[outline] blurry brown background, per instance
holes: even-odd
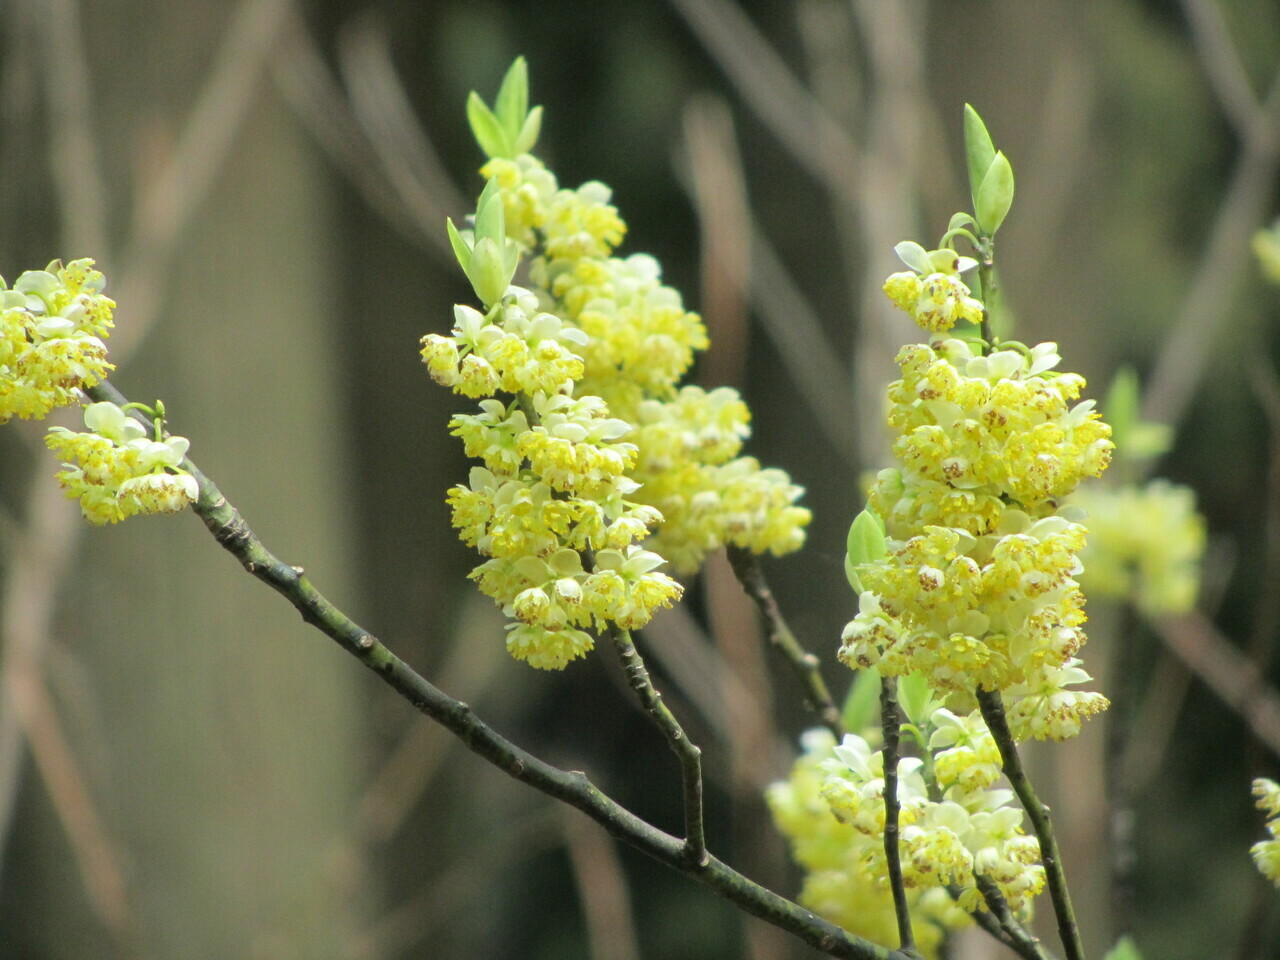
[[[566,185],[604,179],[631,228],[625,251],[651,251],[712,327],[714,344],[694,378],[740,385],[756,413],[750,451],[805,484],[816,517],[805,553],[767,565],[783,607],[842,693],[850,675],[831,658],[852,603],[841,569],[844,529],[859,504],[859,476],[884,460],[877,396],[909,331],[878,292],[900,238],[933,243],[962,204],[961,104],[974,102],[1018,174],[1018,202],[999,240],[1004,285],[1023,340],[1053,339],[1100,396],[1119,363],[1135,364],[1149,386],[1149,414],[1179,427],[1161,472],[1195,487],[1213,534],[1203,607],[1221,632],[1193,623],[1188,643],[1212,667],[1223,642],[1268,665],[1275,632],[1277,513],[1267,479],[1279,429],[1273,368],[1280,294],[1259,281],[1247,241],[1273,215],[1280,154],[1280,10],[1272,0],[931,0],[403,2],[11,0],[0,23],[0,273],[10,279],[55,257],[95,256],[118,303],[114,382],[135,401],[163,400],[198,461],[273,548],[419,669],[533,752],[590,774],[619,800],[671,831],[679,826],[677,766],[601,656],[543,675],[505,656],[500,620],[463,578],[475,560],[450,532],[443,493],[468,467],[444,425],[461,402],[430,382],[415,353],[418,337],[450,326],[450,306],[471,296],[446,254],[442,220],[471,210],[480,157],[464,123],[467,90],[491,97],[508,62],[522,52],[546,118],[538,151]],[[808,953],[459,750],[222,553],[191,515],[88,530],[54,488],[39,426],[17,422],[0,431],[4,694],[0,733],[0,958],[91,958],[653,958],[807,957]],[[1136,930],[1149,959],[1276,956],[1274,897],[1249,867],[1246,846],[1263,834],[1247,794],[1249,776],[1275,772],[1275,756],[1145,627],[1096,607],[1087,665],[1100,676],[1122,637],[1136,666],[1107,690],[1152,691],[1138,744]],[[791,678],[763,657],[737,590],[718,568],[689,590],[689,615],[656,622],[643,649],[706,758],[712,849],[791,896],[798,884],[759,800],[760,787],[784,773],[806,717]],[[1061,816],[1088,942],[1099,956],[1109,940],[1099,726],[1078,744],[1037,755],[1046,791]],[[1248,673],[1235,664],[1218,683],[1247,693]],[[1269,722],[1256,697],[1244,708],[1255,730]],[[979,940],[957,956],[993,956]]]

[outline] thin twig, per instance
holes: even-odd
[[[680,762],[682,773],[685,827],[686,834],[684,853],[690,862],[698,865],[705,864],[710,856],[706,848],[703,818],[703,791],[700,749],[691,742],[653,684],[643,660],[635,646],[629,631],[611,625],[606,633],[621,663],[630,686]]]
[[[159,312],[163,275],[181,247],[179,238],[205,202],[241,130],[292,4],[291,0],[243,0],[218,50],[216,60],[167,162],[146,184],[135,206],[131,242],[123,257],[117,289],[120,301],[129,304],[129,323],[119,329],[112,340],[112,356],[116,363],[139,343]]]
[[[915,960],[909,956],[855,936],[750,880],[709,854],[701,865],[688,857],[688,844],[652,826],[604,794],[582,771],[564,771],[525,751],[493,730],[466,704],[446,695],[396,656],[384,644],[331,603],[310,582],[301,567],[289,566],[270,552],[214,483],[189,459],[182,465],[198,481],[199,497],[193,508],[216,541],[242,564],[246,571],[284,596],[306,621],[355,657],[418,710],[458,736],[471,751],[515,779],[586,813],[615,837],[703,885],[750,914],[775,924],[829,955],[852,960]],[[87,391],[92,398],[123,404],[129,401],[106,380]]]
[[[1163,642],[1216,695],[1243,720],[1255,738],[1275,755],[1280,757],[1280,693],[1270,686],[1255,664],[1242,653],[1202,614],[1194,612],[1176,617],[1157,617],[1150,621]]]
[[[1228,120],[1238,133],[1245,136],[1257,120],[1258,99],[1253,90],[1236,45],[1232,41],[1220,6],[1212,0],[1182,0],[1181,4],[1191,30],[1191,38],[1200,64]]]
[[[900,946],[903,951],[915,951],[915,945],[901,863],[899,837],[900,802],[898,794],[898,771],[900,728],[900,720],[896,689],[896,677],[882,677],[880,696],[881,718],[883,738],[882,755],[884,788],[883,797],[885,820],[883,842],[887,868],[887,877],[892,896]]]
[[[1040,941],[1030,935],[1013,914],[1006,899],[993,879],[985,874],[975,873],[975,884],[989,908],[989,913],[976,910],[971,914],[983,929],[1027,960],[1048,960],[1048,955]]]
[[[40,3],[27,3],[43,48],[42,61],[51,122],[50,160],[56,183],[60,212],[60,239],[74,257],[90,255],[103,260],[109,257],[106,230],[106,190],[94,128],[95,114],[78,2],[71,0],[46,0]]]
[[[757,605],[766,623],[770,642],[783,656],[803,686],[807,703],[839,741],[845,733],[840,713],[820,672],[820,662],[816,656],[803,648],[785,621],[755,555],[748,550],[731,545],[726,548],[729,559],[745,591]]]
[[[983,717],[999,749],[1004,772],[1032,823],[1034,832],[1040,844],[1042,861],[1057,921],[1058,930],[1067,960],[1084,960],[1084,952],[1066,881],[1065,873],[1047,805],[1041,802],[1023,767],[1005,715],[1004,705],[1000,693],[979,688],[977,697]]]
[[[1250,263],[1248,252],[1250,238],[1265,216],[1274,192],[1280,161],[1280,71],[1276,74],[1266,101],[1255,114],[1255,122],[1241,133],[1244,146],[1209,234],[1205,248],[1154,369],[1143,398],[1142,418],[1177,425],[1195,396],[1197,386],[1216,351],[1209,348],[1218,340],[1222,324],[1232,315],[1235,294]]]
[[[348,91],[352,112],[378,157],[391,185],[425,234],[449,246],[440,225],[448,214],[457,216],[472,205],[450,177],[426,131],[420,123],[392,61],[386,27],[371,16],[361,16],[356,24],[341,31],[339,50],[341,71]]]
[[[672,4],[764,124],[819,182],[845,186],[844,198],[849,200],[859,153],[852,136],[822,108],[741,9],[727,0],[671,0]]]

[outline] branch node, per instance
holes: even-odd
[[[362,634],[357,641],[357,645],[359,649],[367,651],[372,649],[375,642],[373,637],[368,634]]]

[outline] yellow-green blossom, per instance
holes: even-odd
[[[851,823],[833,816],[830,804],[821,794],[829,776],[823,765],[835,759],[836,740],[825,730],[809,730],[801,740],[805,750],[792,767],[788,779],[772,785],[765,795],[776,825],[789,841],[794,859],[806,871],[799,899],[802,904],[857,935],[882,943],[895,942],[897,934],[892,898],[883,869],[883,834],[865,833]],[[960,910],[944,888],[917,885],[906,890],[916,944],[926,958],[937,957],[947,931],[972,924],[969,916]],[[882,831],[883,802],[871,802],[868,809],[879,807]],[[874,763],[868,749],[867,763]]]
[[[1080,721],[1106,706],[1104,697],[1065,688],[1088,678],[1075,657],[1085,640],[1083,598],[1077,580],[1085,537],[1081,511],[1062,505],[1083,478],[1102,474],[1114,446],[1092,400],[1079,401],[1085,380],[1076,374],[1054,372],[1060,361],[1055,343],[1028,347],[1014,343],[982,354],[962,339],[942,339],[903,347],[897,359],[903,376],[889,387],[889,423],[899,466],[880,471],[871,489],[868,509],[884,522],[884,554],[853,569],[861,591],[858,616],[845,627],[839,657],[854,668],[876,666],[887,676],[920,672],[934,690],[952,696],[952,707],[970,709],[977,689],[1002,690],[1016,737],[1064,737],[1078,733]],[[940,258],[919,248],[904,255],[907,261]]]
[[[93,268],[93,260],[81,259],[64,266],[55,260],[47,270],[23,272],[10,290],[0,278],[0,424],[12,418],[44,418],[53,408],[79,402],[79,390],[99,383],[112,369],[103,340],[109,335],[115,303],[101,294],[106,279]]]
[[[1091,590],[1107,596],[1132,600],[1140,609],[1151,615],[1184,613],[1194,606],[1200,578],[1200,566],[1206,539],[1204,521],[1196,509],[1194,491],[1159,478],[1142,486],[1098,487],[1083,489],[1073,496],[1073,501],[1088,512],[1089,541],[1083,555],[1088,574],[1084,582]]]
[[[1280,219],[1272,223],[1269,227],[1258,231],[1253,235],[1252,244],[1254,253],[1264,274],[1272,283],[1280,284]]]
[[[894,304],[908,313],[917,324],[928,331],[938,333],[947,331],[960,322],[979,324],[983,316],[983,304],[971,296],[970,288],[960,279],[960,274],[977,266],[977,262],[971,258],[959,256],[951,249],[926,251],[916,243],[904,242],[895,249],[912,271],[892,274],[882,288]]]
[[[810,514],[794,504],[802,492],[782,471],[765,469],[739,451],[749,431],[747,409],[735,391],[679,387],[678,382],[708,343],[703,323],[661,279],[659,263],[648,255],[612,256],[627,230],[605,185],[592,181],[574,190],[561,188],[540,161],[494,135],[484,175],[490,179],[476,216],[476,232],[499,225],[528,258],[529,289],[509,285],[502,297],[485,296],[486,312],[457,305],[450,335],[430,334],[422,339],[421,355],[433,380],[479,402],[479,411],[454,415],[449,425],[469,455],[484,462],[447,496],[460,537],[487,558],[470,575],[515,621],[508,632],[508,650],[537,668],[558,668],[592,648],[591,630],[642,628],[656,610],[680,598],[681,586],[656,568],[669,561],[680,572],[694,572],[708,552],[730,542],[760,552],[786,553],[800,546]],[[476,244],[454,230],[460,260],[474,259]],[[645,550],[639,544],[659,529]]]
[[[996,750],[977,713],[962,719],[944,709],[933,714],[935,744],[954,743],[937,781],[945,789],[940,800],[929,798],[919,758],[905,757],[898,762],[900,845],[904,883],[907,889],[959,887],[959,905],[966,910],[983,909],[983,901],[976,887],[976,873],[994,879],[1014,911],[1024,912],[1045,883],[1036,839],[1023,835],[1021,809],[1008,804],[1014,795],[1009,789],[995,789],[990,754]],[[883,856],[884,810],[883,754],[873,750],[864,738],[850,734],[819,765],[825,777],[819,791],[837,818],[879,843],[862,856],[879,874],[886,873]]]
[[[1253,781],[1253,794],[1257,798],[1256,806],[1265,812],[1267,817],[1266,827],[1270,835],[1270,839],[1256,843],[1251,847],[1250,852],[1258,868],[1267,878],[1280,888],[1280,785],[1270,779],[1258,778]]]
[[[68,497],[79,499],[84,518],[97,525],[115,523],[133,515],[177,512],[196,500],[199,492],[194,478],[180,467],[190,442],[185,438],[172,436],[162,441],[148,438],[146,428],[113,403],[101,402],[86,406],[83,419],[89,432],[75,432],[62,427],[51,427],[46,437],[46,446],[68,461],[57,476]]]

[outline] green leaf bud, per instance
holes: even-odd
[[[964,139],[971,194],[976,207],[978,191],[996,153],[993,143],[984,123],[975,109],[967,103],[964,109]]]
[[[527,64],[524,57],[520,56],[515,59],[502,80],[494,105],[494,112],[499,122],[508,135],[510,143],[514,143],[525,121],[528,110],[528,87]]]
[[[1104,960],[1141,960],[1141,955],[1132,940],[1127,936],[1120,939],[1110,951],[1105,955]]]
[[[1014,179],[1011,165],[1002,152],[997,152],[986,172],[974,198],[975,211],[980,230],[987,236],[993,236],[1008,214],[1014,195]]]
[[[881,682],[879,671],[873,667],[859,670],[842,706],[841,717],[844,729],[856,733],[875,725],[879,712],[879,701]]]
[[[467,115],[470,127],[479,145],[488,157],[493,158],[510,156],[512,152],[512,145],[509,141],[506,133],[498,119],[476,92],[472,91],[467,100]]]
[[[485,237],[477,240],[472,251],[472,264],[468,276],[478,297],[487,308],[499,301],[505,292],[509,283],[510,275],[507,270],[507,259],[502,246],[490,237]]]
[[[477,241],[488,238],[501,247],[506,238],[505,223],[505,212],[500,190],[496,178],[490,178],[478,199],[475,220],[475,234]]]
[[[1140,384],[1136,373],[1130,366],[1123,366],[1117,373],[1103,403],[1104,418],[1111,426],[1117,456],[1129,460],[1140,460],[1166,453],[1172,441],[1172,429],[1166,424],[1142,420],[1140,416]]]
[[[516,155],[530,152],[534,146],[539,136],[543,112],[542,107],[538,106],[529,112],[522,125],[516,138],[513,149]]]
[[[468,98],[467,113],[472,130],[479,144],[489,157],[511,159],[532,149],[540,129],[542,112],[540,107],[528,108],[528,78],[527,63],[523,57],[517,57],[504,76],[492,109],[473,91]]]
[[[447,229],[451,245],[457,259],[465,274],[470,275],[472,256],[471,247],[455,226],[451,218],[447,218]]]

